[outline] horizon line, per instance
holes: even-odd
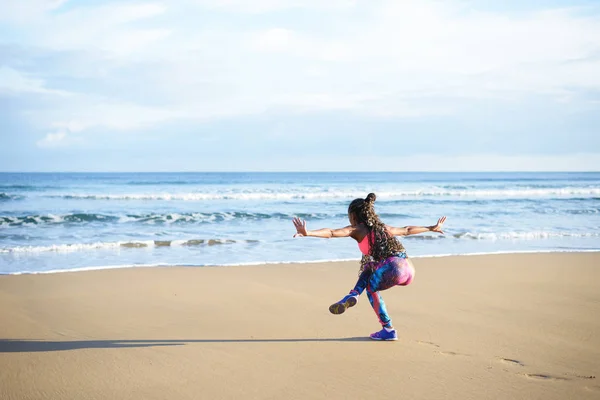
[[[120,171],[64,171],[0,171],[0,174],[24,174],[29,173],[33,174],[68,173],[114,174],[127,173],[145,173],[149,174],[168,173],[220,173],[224,174],[229,173],[354,173],[358,174],[379,173],[600,173],[600,170],[449,170],[410,170],[406,171],[394,170],[360,171],[350,170],[309,170],[303,171],[295,170],[276,170],[272,171],[258,170],[225,170],[221,171],[217,170],[187,170],[155,171],[126,170]]]

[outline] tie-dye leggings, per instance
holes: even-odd
[[[390,288],[397,285],[405,286],[411,283],[415,274],[414,268],[411,263],[407,258],[405,252],[400,254],[390,257],[379,263],[374,263],[366,266],[364,271],[360,275],[355,287],[350,293],[361,295],[366,288],[368,298],[382,326],[387,327],[392,327],[392,322],[387,311],[386,306],[379,292]]]

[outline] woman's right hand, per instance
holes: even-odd
[[[297,233],[292,237],[302,237],[307,236],[306,221],[297,217],[293,219],[293,221],[294,225],[297,231]]]
[[[431,227],[431,231],[436,232],[443,234],[444,234],[443,230],[443,225],[446,220],[446,216],[442,216],[438,221],[437,224]]]

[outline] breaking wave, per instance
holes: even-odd
[[[95,243],[65,244],[58,244],[43,246],[20,246],[4,248],[0,248],[0,253],[21,253],[70,252],[96,250],[119,249],[132,249],[161,247],[192,246],[210,246],[234,244],[247,244],[258,243],[258,240],[243,240],[221,239],[192,239],[188,240],[168,240],[160,241],[156,240],[138,241],[99,242]]]
[[[128,214],[116,215],[93,213],[76,213],[60,215],[51,214],[41,215],[0,216],[0,227],[14,227],[47,224],[78,224],[99,222],[104,223],[127,223],[160,224],[209,223],[238,220],[247,221],[253,221],[277,219],[282,220],[289,220],[297,216],[304,219],[319,220],[330,218],[347,218],[347,214],[337,213],[300,213],[296,214],[286,213],[258,213],[234,211],[234,212],[192,213],[168,213]],[[402,214],[384,213],[380,215],[385,218],[400,217],[410,217],[410,215]]]
[[[2,192],[0,192],[0,201],[21,200],[25,197],[21,195],[10,194]]]
[[[49,195],[49,197],[56,197],[65,199],[86,200],[128,200],[151,201],[155,200],[164,201],[195,201],[218,200],[283,200],[338,199],[351,199],[364,196],[364,191],[330,191],[325,190],[310,192],[282,192],[268,191],[219,193],[161,193],[107,194],[63,194]],[[492,198],[496,197],[505,198],[551,197],[556,196],[560,197],[577,196],[600,196],[600,187],[564,187],[562,188],[547,188],[537,189],[533,188],[479,189],[450,189],[436,188],[417,190],[378,192],[378,198],[383,200],[390,199],[398,199],[416,197],[473,197]]]

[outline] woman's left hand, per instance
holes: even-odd
[[[444,222],[445,222],[446,218],[446,216],[442,216],[438,221],[436,225],[431,227],[431,231],[433,232],[437,232],[443,234],[444,234],[443,230],[442,230]]]
[[[297,217],[293,219],[293,221],[294,225],[297,231],[297,233],[292,237],[300,237],[307,236],[306,221]]]

